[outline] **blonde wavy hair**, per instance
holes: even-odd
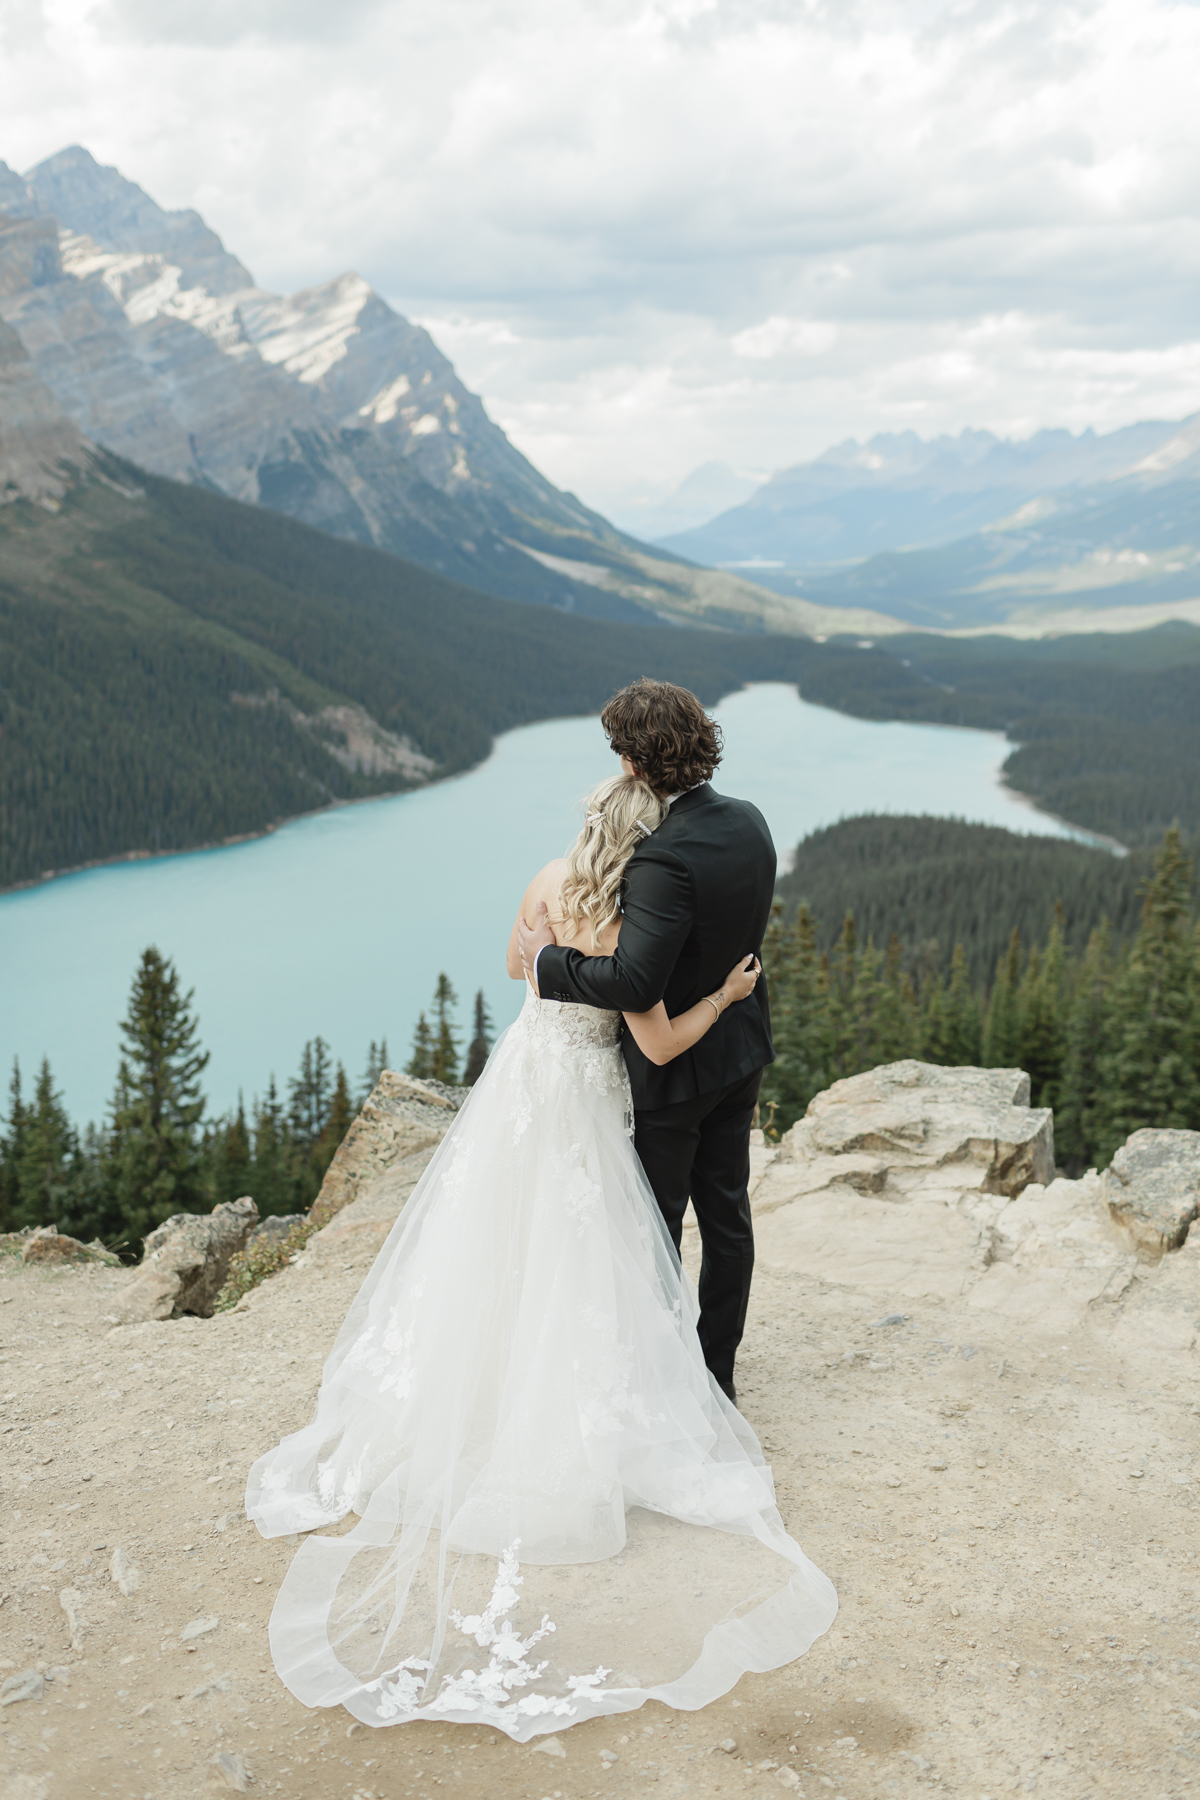
[[[620,888],[625,868],[636,847],[659,826],[668,809],[667,804],[643,779],[621,774],[599,784],[584,801],[585,823],[567,855],[567,870],[560,892],[565,925],[564,937],[574,937],[586,922],[590,925],[592,948],[599,950],[601,932],[620,915]]]

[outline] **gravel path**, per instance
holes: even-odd
[[[241,1515],[246,1469],[257,1453],[308,1418],[326,1350],[388,1224],[365,1200],[338,1216],[301,1259],[227,1316],[130,1326],[113,1324],[128,1273],[103,1268],[36,1270],[0,1257],[0,1681],[33,1669],[43,1690],[0,1710],[0,1800],[163,1800],[241,1790],[305,1800],[534,1799],[799,1793],[807,1800],[899,1800],[932,1789],[967,1800],[1031,1791],[1048,1800],[1169,1800],[1200,1794],[1200,1566],[1197,1353],[1139,1339],[1136,1314],[1096,1313],[1065,1340],[943,1302],[905,1302],[897,1324],[877,1298],[779,1267],[760,1270],[738,1378],[743,1409],[767,1445],[788,1526],[838,1585],[843,1607],[832,1631],[802,1661],[772,1675],[745,1677],[731,1696],[696,1716],[654,1706],[520,1748],[490,1729],[418,1724],[376,1731],[298,1706],[271,1671],[265,1625],[295,1540],[265,1543]],[[398,1204],[420,1163],[390,1188]]]

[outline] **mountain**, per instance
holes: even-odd
[[[165,211],[135,184],[76,146],[52,156],[21,177],[0,163],[0,316],[12,326],[69,420],[92,442],[152,473],[201,485],[402,557],[487,593],[613,619],[648,622],[664,618],[746,629],[821,632],[837,628],[798,598],[782,598],[735,576],[699,570],[636,541],[545,479],[511,444],[424,330],[395,313],[358,274],[347,273],[286,298],[264,290],[195,211]],[[871,621],[849,621],[846,629],[871,629]]]
[[[1028,629],[1045,633],[1118,624],[1127,628],[1171,616],[1200,619],[1200,481],[1189,467],[1196,454],[1171,455],[1195,441],[1197,419],[1170,439],[1156,456],[1127,478],[1088,490],[1044,495],[983,531],[938,548],[878,555],[847,569],[805,580],[805,594],[828,604],[874,607],[928,629]]]
[[[863,444],[850,440],[831,448],[812,461],[780,471],[743,503],[693,529],[659,539],[666,548],[697,561],[754,568],[756,579],[795,592],[795,575],[885,552],[945,543],[977,531],[1045,494],[1090,488],[1142,467],[1200,419],[1183,423],[1144,422],[1105,435],[1044,429],[1025,440],[1007,442],[984,430],[926,440],[914,432],[877,435]]]
[[[630,490],[609,508],[616,523],[643,541],[665,541],[669,536],[702,525],[716,515],[741,504],[760,486],[760,479],[737,472],[724,462],[711,460],[695,467],[675,488],[665,495],[645,484]]]

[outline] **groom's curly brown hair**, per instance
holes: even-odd
[[[711,778],[722,757],[722,732],[693,693],[670,683],[643,677],[618,692],[603,709],[600,720],[614,752],[627,758],[657,793],[664,796],[682,793]]]

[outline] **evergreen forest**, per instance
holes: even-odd
[[[1016,923],[986,980],[976,975],[961,939],[915,941],[863,931],[853,910],[843,914],[832,937],[807,904],[778,903],[764,949],[777,1059],[765,1075],[761,1099],[763,1123],[776,1136],[802,1114],[813,1096],[838,1079],[909,1056],[947,1066],[1018,1067],[1030,1075],[1032,1105],[1054,1108],[1056,1159],[1071,1173],[1106,1165],[1130,1132],[1146,1127],[1200,1130],[1200,939],[1192,861],[1177,829],[1171,827],[1154,853],[1140,887],[1136,925],[1126,936],[1094,905],[1083,909],[1087,935],[1050,888],[1041,890],[1050,913],[1042,930],[1025,938]],[[875,891],[864,911],[872,920],[887,920],[886,897]],[[956,915],[943,899],[941,911],[922,915],[922,927]],[[974,940],[977,962],[994,924]]]
[[[204,1212],[249,1193],[262,1217],[299,1215],[311,1207],[336,1151],[388,1062],[387,1039],[371,1043],[357,1088],[319,1035],[304,1045],[297,1070],[281,1096],[271,1074],[263,1095],[209,1119],[202,1081],[209,1057],[200,1044],[192,993],[184,990],[175,964],[152,945],[142,955],[131,986],[112,1098],[105,1122],[79,1130],[72,1122],[44,1059],[27,1094],[18,1062],[14,1064],[0,1134],[0,1234],[56,1224],[60,1232],[87,1242],[99,1239],[129,1261],[139,1258],[142,1238],[174,1213]],[[456,1018],[457,997],[445,973],[438,976],[432,1003],[433,1032],[422,1015],[407,1072],[451,1087],[474,1083],[487,1060],[494,1030],[482,992],[474,1000],[474,1032],[463,1058]]]

